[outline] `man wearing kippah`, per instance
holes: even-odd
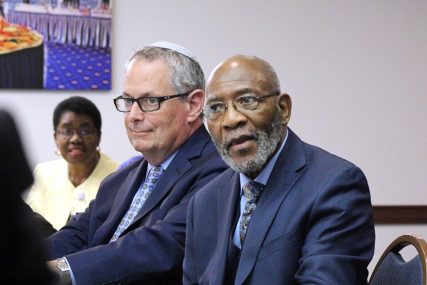
[[[194,193],[224,170],[226,166],[221,159],[204,126],[201,113],[204,103],[204,75],[199,64],[187,49],[178,45],[166,42],[158,42],[136,52],[129,61],[126,67],[123,93],[114,100],[115,108],[124,114],[124,121],[129,139],[135,150],[141,152],[143,157],[111,174],[102,182],[97,196],[86,211],[47,240],[52,259],[49,263],[61,278],[60,284],[182,284],[182,264],[184,251],[187,206]]]

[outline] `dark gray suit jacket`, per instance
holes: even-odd
[[[146,174],[147,162],[142,159],[113,173],[102,182],[96,198],[85,212],[78,217],[77,221],[71,221],[48,240],[52,258],[66,256],[72,269],[78,285],[97,284],[182,284],[182,264],[184,253],[186,218],[188,204],[194,193],[223,171],[226,167],[216,150],[205,128],[202,125],[180,149],[157,183],[153,191],[132,223],[121,235],[116,242],[108,243],[120,221],[128,209],[134,196]]]
[[[237,267],[235,284],[287,284],[322,284],[327,285],[366,284],[368,274],[367,267],[373,255],[375,237],[369,189],[366,179],[361,170],[349,162],[318,148],[302,142],[290,129],[288,140],[278,159],[252,217]],[[187,235],[184,265],[184,284],[202,284],[221,285],[229,282],[226,278],[226,266],[231,234],[234,228],[232,218],[236,213],[240,197],[239,175],[230,169],[219,176],[195,195],[190,204],[187,223]]]

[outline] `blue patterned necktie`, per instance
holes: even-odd
[[[111,242],[115,241],[127,227],[131,224],[135,217],[138,213],[149,196],[163,171],[162,167],[153,167],[148,174],[147,178],[143,184],[139,189],[135,195],[129,208],[129,209],[121,221],[110,241]]]
[[[240,240],[242,245],[245,238],[250,221],[253,213],[256,207],[256,204],[258,201],[263,189],[263,185],[255,181],[251,181],[243,186],[243,193],[246,198],[245,206],[242,215],[240,223]]]

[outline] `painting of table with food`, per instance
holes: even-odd
[[[38,89],[43,88],[44,43],[42,35],[24,26],[10,24],[5,20],[0,18],[0,88],[14,88],[29,89],[27,88]]]
[[[111,53],[112,45],[111,41],[112,31],[111,25],[112,15],[112,0],[31,0],[27,1],[17,0],[5,0],[3,9],[4,13],[0,18],[0,89],[34,89],[57,90],[111,90]]]

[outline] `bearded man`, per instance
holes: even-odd
[[[367,267],[373,255],[375,237],[369,188],[363,172],[352,163],[304,142],[288,127],[291,111],[291,99],[289,95],[281,92],[278,78],[270,64],[258,57],[238,55],[226,60],[217,66],[210,76],[207,88],[207,102],[203,110],[212,139],[223,159],[232,168],[218,176],[193,197],[188,210],[186,244],[184,263],[184,284],[336,284],[366,284],[368,273]]]

